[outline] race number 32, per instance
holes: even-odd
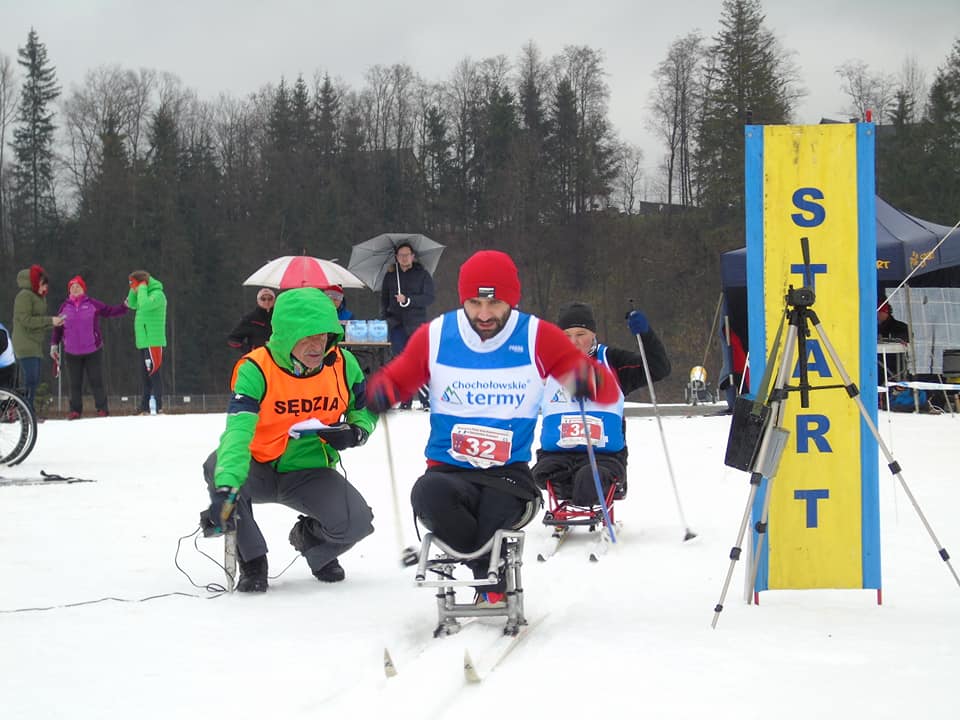
[[[510,458],[512,447],[512,430],[494,428],[460,423],[455,425],[451,431],[451,445],[450,452],[451,456],[461,461],[480,468],[486,468],[505,464]]]

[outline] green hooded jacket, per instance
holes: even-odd
[[[166,324],[167,301],[163,288],[163,284],[151,275],[146,284],[141,284],[135,289],[131,289],[128,294],[127,301],[128,307],[135,312],[134,319],[135,341],[136,348],[141,349],[152,347],[165,347],[167,343],[165,330]]]
[[[295,377],[301,374],[290,353],[298,341],[305,337],[328,332],[328,352],[334,352],[336,344],[343,340],[343,328],[338,320],[336,307],[323,291],[312,288],[301,288],[283,292],[278,296],[272,319],[272,333],[266,347],[274,363]],[[250,445],[256,429],[260,403],[266,392],[266,380],[258,365],[247,359],[241,359],[227,415],[226,428],[220,439],[215,476],[215,486],[240,487],[246,480],[251,460]],[[305,435],[299,438],[289,438],[285,452],[274,463],[279,472],[335,467],[340,459],[336,450],[313,435]],[[349,399],[344,421],[371,433],[376,426],[377,416],[365,408],[356,407],[357,397],[365,398],[365,377],[354,355],[341,347]],[[335,371],[329,366],[322,364],[312,374]],[[301,419],[291,415],[291,426]]]
[[[46,357],[49,344],[45,341],[46,331],[53,328],[53,318],[48,312],[46,299],[35,292],[32,287],[29,267],[18,272],[17,283],[19,290],[14,301],[12,337],[14,352],[17,358]]]

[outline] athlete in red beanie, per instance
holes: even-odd
[[[428,467],[412,488],[411,500],[415,516],[443,542],[461,553],[472,553],[483,547],[498,529],[518,529],[532,520],[541,506],[541,496],[529,467],[545,377],[553,377],[569,388],[571,396],[612,403],[620,396],[616,380],[609,370],[577,349],[558,326],[518,310],[521,286],[517,268],[508,254],[486,249],[475,254],[462,264],[457,285],[462,306],[417,328],[404,350],[367,382],[366,406],[379,414],[414,394],[422,384],[430,385],[430,434],[425,451]],[[507,583],[502,575],[496,584],[484,587],[487,602],[500,603]],[[476,578],[486,578],[490,555],[466,562]]]

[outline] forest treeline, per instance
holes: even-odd
[[[226,345],[225,335],[253,304],[254,289],[242,289],[241,281],[266,261],[281,255],[306,253],[347,263],[351,246],[381,232],[420,232],[448,246],[437,270],[435,314],[456,306],[456,272],[463,259],[479,248],[495,247],[514,254],[521,271],[524,308],[553,320],[561,303],[577,298],[594,304],[605,340],[629,347],[623,316],[632,305],[646,311],[673,356],[674,377],[664,382],[663,400],[678,399],[690,366],[702,364],[719,291],[718,253],[743,244],[743,125],[788,123],[803,92],[801,77],[765,22],[759,0],[724,0],[715,35],[679,37],[653,72],[657,87],[650,97],[650,121],[663,138],[663,158],[647,159],[619,137],[610,120],[602,51],[575,45],[548,59],[531,42],[513,59],[462,60],[442,83],[427,83],[407,65],[371,66],[360,89],[328,76],[285,78],[244,98],[199,99],[180,79],[165,73],[116,67],[93,68],[82,84],[64,93],[56,77],[56,48],[47,48],[37,30],[30,29],[14,60],[0,51],[0,320],[10,325],[17,270],[42,263],[51,277],[50,311],[66,296],[66,279],[83,274],[91,295],[113,304],[125,297],[129,272],[145,268],[164,283],[169,301],[168,392],[223,393],[235,355]],[[880,195],[910,213],[952,226],[960,204],[960,40],[956,41],[928,85],[924,73],[908,62],[898,78],[883,76],[854,61],[837,70],[855,119],[870,109],[878,126],[877,176]],[[111,393],[136,393],[139,373],[129,318],[105,322],[107,383]],[[376,317],[376,294],[352,289],[346,299],[358,317]],[[713,380],[720,366],[715,342],[706,363]],[[653,176],[642,167],[657,163]]]

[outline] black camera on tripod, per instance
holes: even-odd
[[[813,289],[805,286],[800,288],[796,288],[789,286],[788,291],[785,297],[786,304],[795,307],[809,307],[813,305],[815,301],[815,293]]]

